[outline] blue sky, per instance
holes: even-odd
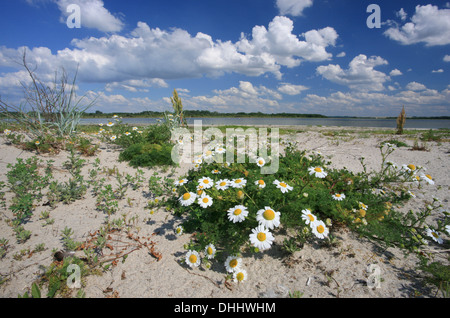
[[[408,116],[450,116],[450,1],[324,0],[149,0],[110,1],[90,0],[0,0],[2,8],[0,18],[0,96],[11,104],[20,103],[23,95],[20,83],[30,83],[26,74],[17,62],[26,48],[28,62],[44,82],[51,82],[55,71],[64,68],[72,77],[78,66],[77,95],[97,100],[91,111],[116,112],[138,112],[148,110],[170,110],[172,91],[177,88],[185,109],[197,109],[222,112],[317,113],[333,116],[397,116],[404,104]],[[380,9],[380,28],[369,28],[366,21],[373,11],[367,12],[369,4],[377,4]],[[80,10],[80,28],[69,28],[67,21],[72,11],[66,12],[69,4],[76,4]]]

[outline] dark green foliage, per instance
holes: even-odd
[[[171,136],[171,132],[167,124],[163,123],[164,124],[159,124],[151,125],[148,127],[146,139],[148,143],[153,144],[157,144],[162,145],[170,141]]]
[[[174,165],[171,155],[173,145],[167,144],[158,144],[141,143],[132,145],[120,153],[119,157],[119,161],[128,161],[131,167],[150,167],[159,166]]]

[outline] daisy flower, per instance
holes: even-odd
[[[39,141],[35,141],[35,145],[39,145],[41,143]]]
[[[278,227],[280,224],[280,217],[281,213],[275,211],[271,208],[267,206],[265,206],[265,208],[258,211],[257,214],[256,219],[259,223],[259,224],[264,226],[268,228],[269,229],[273,229],[274,227]]]
[[[245,270],[241,269],[236,271],[233,273],[233,278],[235,282],[241,282],[247,279],[247,272]]]
[[[194,250],[189,250],[186,255],[186,262],[191,268],[198,267],[200,264],[200,256],[198,252]]]
[[[196,198],[196,194],[192,192],[186,192],[186,193],[182,195],[179,199],[180,203],[184,206],[188,206],[192,204],[194,202]]]
[[[111,136],[110,139],[112,141],[116,140],[117,138],[115,135],[113,136]]]
[[[421,178],[427,182],[429,184],[433,185],[434,183],[434,181],[433,181],[431,176],[427,174],[428,175],[421,175]]]
[[[186,179],[182,179],[178,180],[175,184],[178,186],[180,186],[186,184],[188,180]]]
[[[264,180],[260,179],[260,180],[255,181],[255,185],[256,185],[260,188],[265,188],[266,184],[265,184]]]
[[[260,157],[256,160],[256,164],[260,167],[263,167],[265,165],[265,161],[264,158]]]
[[[114,123],[112,122],[108,122],[107,126],[110,127],[114,126]]]
[[[359,202],[359,208],[367,211],[368,207],[368,206],[361,202]]]
[[[205,193],[203,193],[198,199],[198,203],[201,207],[206,208],[212,205],[213,202],[212,197],[211,197]]]
[[[221,154],[225,153],[226,149],[220,146],[216,148],[215,151],[216,153]]]
[[[138,127],[132,127],[133,132],[134,131],[138,130]]]
[[[321,178],[325,178],[327,175],[327,173],[320,167],[312,167],[308,168],[310,175],[315,175],[315,177]]]
[[[345,194],[341,194],[337,193],[338,194],[333,194],[332,196],[334,200],[341,201],[344,199],[345,199]]]
[[[247,180],[242,178],[236,178],[238,179],[233,179],[230,184],[233,188],[243,188],[246,184]]]
[[[207,150],[203,155],[203,159],[207,160],[211,160],[213,155],[213,151],[209,150]]]
[[[228,256],[225,262],[225,265],[227,272],[234,272],[238,270],[240,270],[242,261],[242,259],[236,255],[231,255],[233,256]]]
[[[233,223],[240,222],[244,221],[248,214],[248,211],[246,207],[242,205],[236,205],[235,207],[231,208],[227,211],[229,220],[233,222]]]
[[[323,239],[328,236],[329,231],[324,222],[322,221],[316,221],[312,227],[312,231],[314,235],[318,238]]]
[[[250,241],[254,247],[258,248],[261,252],[270,248],[274,240],[273,236],[265,226],[261,225],[260,225],[256,228],[252,229],[252,233],[249,235]]]
[[[229,180],[225,179],[222,179],[218,181],[215,184],[216,188],[219,190],[224,190],[228,189],[229,185]]]
[[[302,211],[302,218],[305,222],[308,225],[312,226],[317,220],[316,216],[312,214],[310,210],[309,209],[305,209],[303,210]]]
[[[128,136],[132,133],[129,132],[125,132],[125,135]]]
[[[213,180],[211,178],[207,177],[203,177],[198,180],[199,186],[203,186],[203,189],[207,189],[212,187],[214,184]]]
[[[11,130],[7,129],[5,129],[4,132],[5,135],[9,135],[11,132]]]
[[[217,169],[215,169],[210,172],[213,174],[220,174],[221,172]]]
[[[205,248],[205,254],[206,254],[208,259],[213,259],[215,257],[216,249],[214,245],[212,244],[208,244]]]
[[[406,171],[412,173],[410,172],[414,172],[417,169],[415,165],[411,164],[407,164],[409,165],[402,165],[402,169]]]
[[[440,244],[444,243],[443,242],[442,238],[440,237],[438,232],[432,229],[428,228],[427,231],[427,235],[433,239],[435,241]]]
[[[294,187],[290,186],[284,182],[280,182],[279,180],[276,180],[272,183],[276,185],[276,187],[280,189],[282,193],[285,193],[293,189],[293,188]]]
[[[182,236],[181,235],[183,232],[183,228],[180,224],[179,226],[177,226],[175,230],[175,234],[178,236]]]

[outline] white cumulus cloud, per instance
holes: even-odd
[[[78,5],[80,9],[80,15],[81,27],[91,28],[96,29],[103,32],[117,32],[122,30],[124,26],[123,22],[112,14],[105,8],[102,0],[55,0],[61,13],[65,19],[63,19],[65,24],[67,18],[72,12],[67,12],[68,6],[72,4]]]
[[[333,46],[338,36],[332,27],[307,31],[301,36],[293,35],[293,23],[288,17],[275,17],[269,24],[268,28],[261,26],[255,26],[250,37],[242,36],[238,42],[215,40],[209,35],[200,32],[193,36],[185,30],[177,28],[166,30],[151,28],[144,22],[138,22],[137,27],[126,35],[110,34],[100,37],[91,37],[71,40],[71,46],[54,52],[45,47],[27,48],[27,58],[31,64],[38,66],[39,74],[52,75],[55,69],[63,66],[68,70],[73,72],[79,64],[78,80],[84,82],[111,83],[109,89],[122,85],[122,88],[138,89],[138,85],[128,85],[130,80],[152,80],[164,81],[172,79],[195,78],[206,76],[214,77],[229,73],[236,73],[251,76],[258,76],[270,73],[280,80],[282,76],[281,66],[294,67],[305,61],[322,61],[331,58],[331,54],[326,51],[327,46]],[[0,46],[0,66],[18,67],[12,61],[20,60],[23,48],[13,49]]]
[[[313,1],[311,0],[277,0],[276,3],[277,8],[278,8],[281,15],[301,16],[304,9],[313,5]]]
[[[384,73],[374,69],[376,66],[388,64],[388,62],[381,57],[375,56],[368,58],[366,55],[360,54],[353,59],[349,64],[349,68],[345,70],[338,65],[331,64],[326,66],[320,66],[316,68],[317,73],[326,79],[338,84],[345,85],[353,89],[367,91],[380,91],[384,89],[384,83],[390,79],[390,77]]]
[[[399,27],[398,26],[392,27],[385,31],[384,34],[391,39],[399,42],[402,44],[407,45],[419,43],[425,43],[426,46],[433,46],[450,44],[450,9],[440,9],[436,6],[429,4],[424,6],[418,5],[416,6],[414,15],[411,18],[411,22],[407,22],[403,26]]]
[[[400,70],[396,69],[392,70],[389,74],[391,76],[398,76],[402,75],[402,72]]]
[[[278,87],[278,91],[279,91],[284,94],[291,95],[297,95],[301,94],[302,91],[310,89],[308,87],[301,85],[296,85],[287,83],[283,83]]]
[[[426,89],[426,86],[420,83],[413,81],[415,82],[411,82],[406,85],[406,89],[407,89],[411,91],[421,91]]]

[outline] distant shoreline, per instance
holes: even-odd
[[[320,114],[277,113],[272,114],[260,113],[216,113],[206,112],[207,114],[203,111],[184,111],[184,118],[324,118],[333,119],[333,118],[340,119],[396,119],[396,116],[365,116],[361,117],[357,116],[328,116]],[[126,113],[122,112],[118,113],[106,113],[100,112],[98,113],[86,113],[80,118],[107,118],[116,115],[123,118],[162,118],[165,112],[152,112],[130,113]],[[450,116],[412,116],[406,118],[411,120],[418,119],[443,120],[447,119],[450,120]]]

